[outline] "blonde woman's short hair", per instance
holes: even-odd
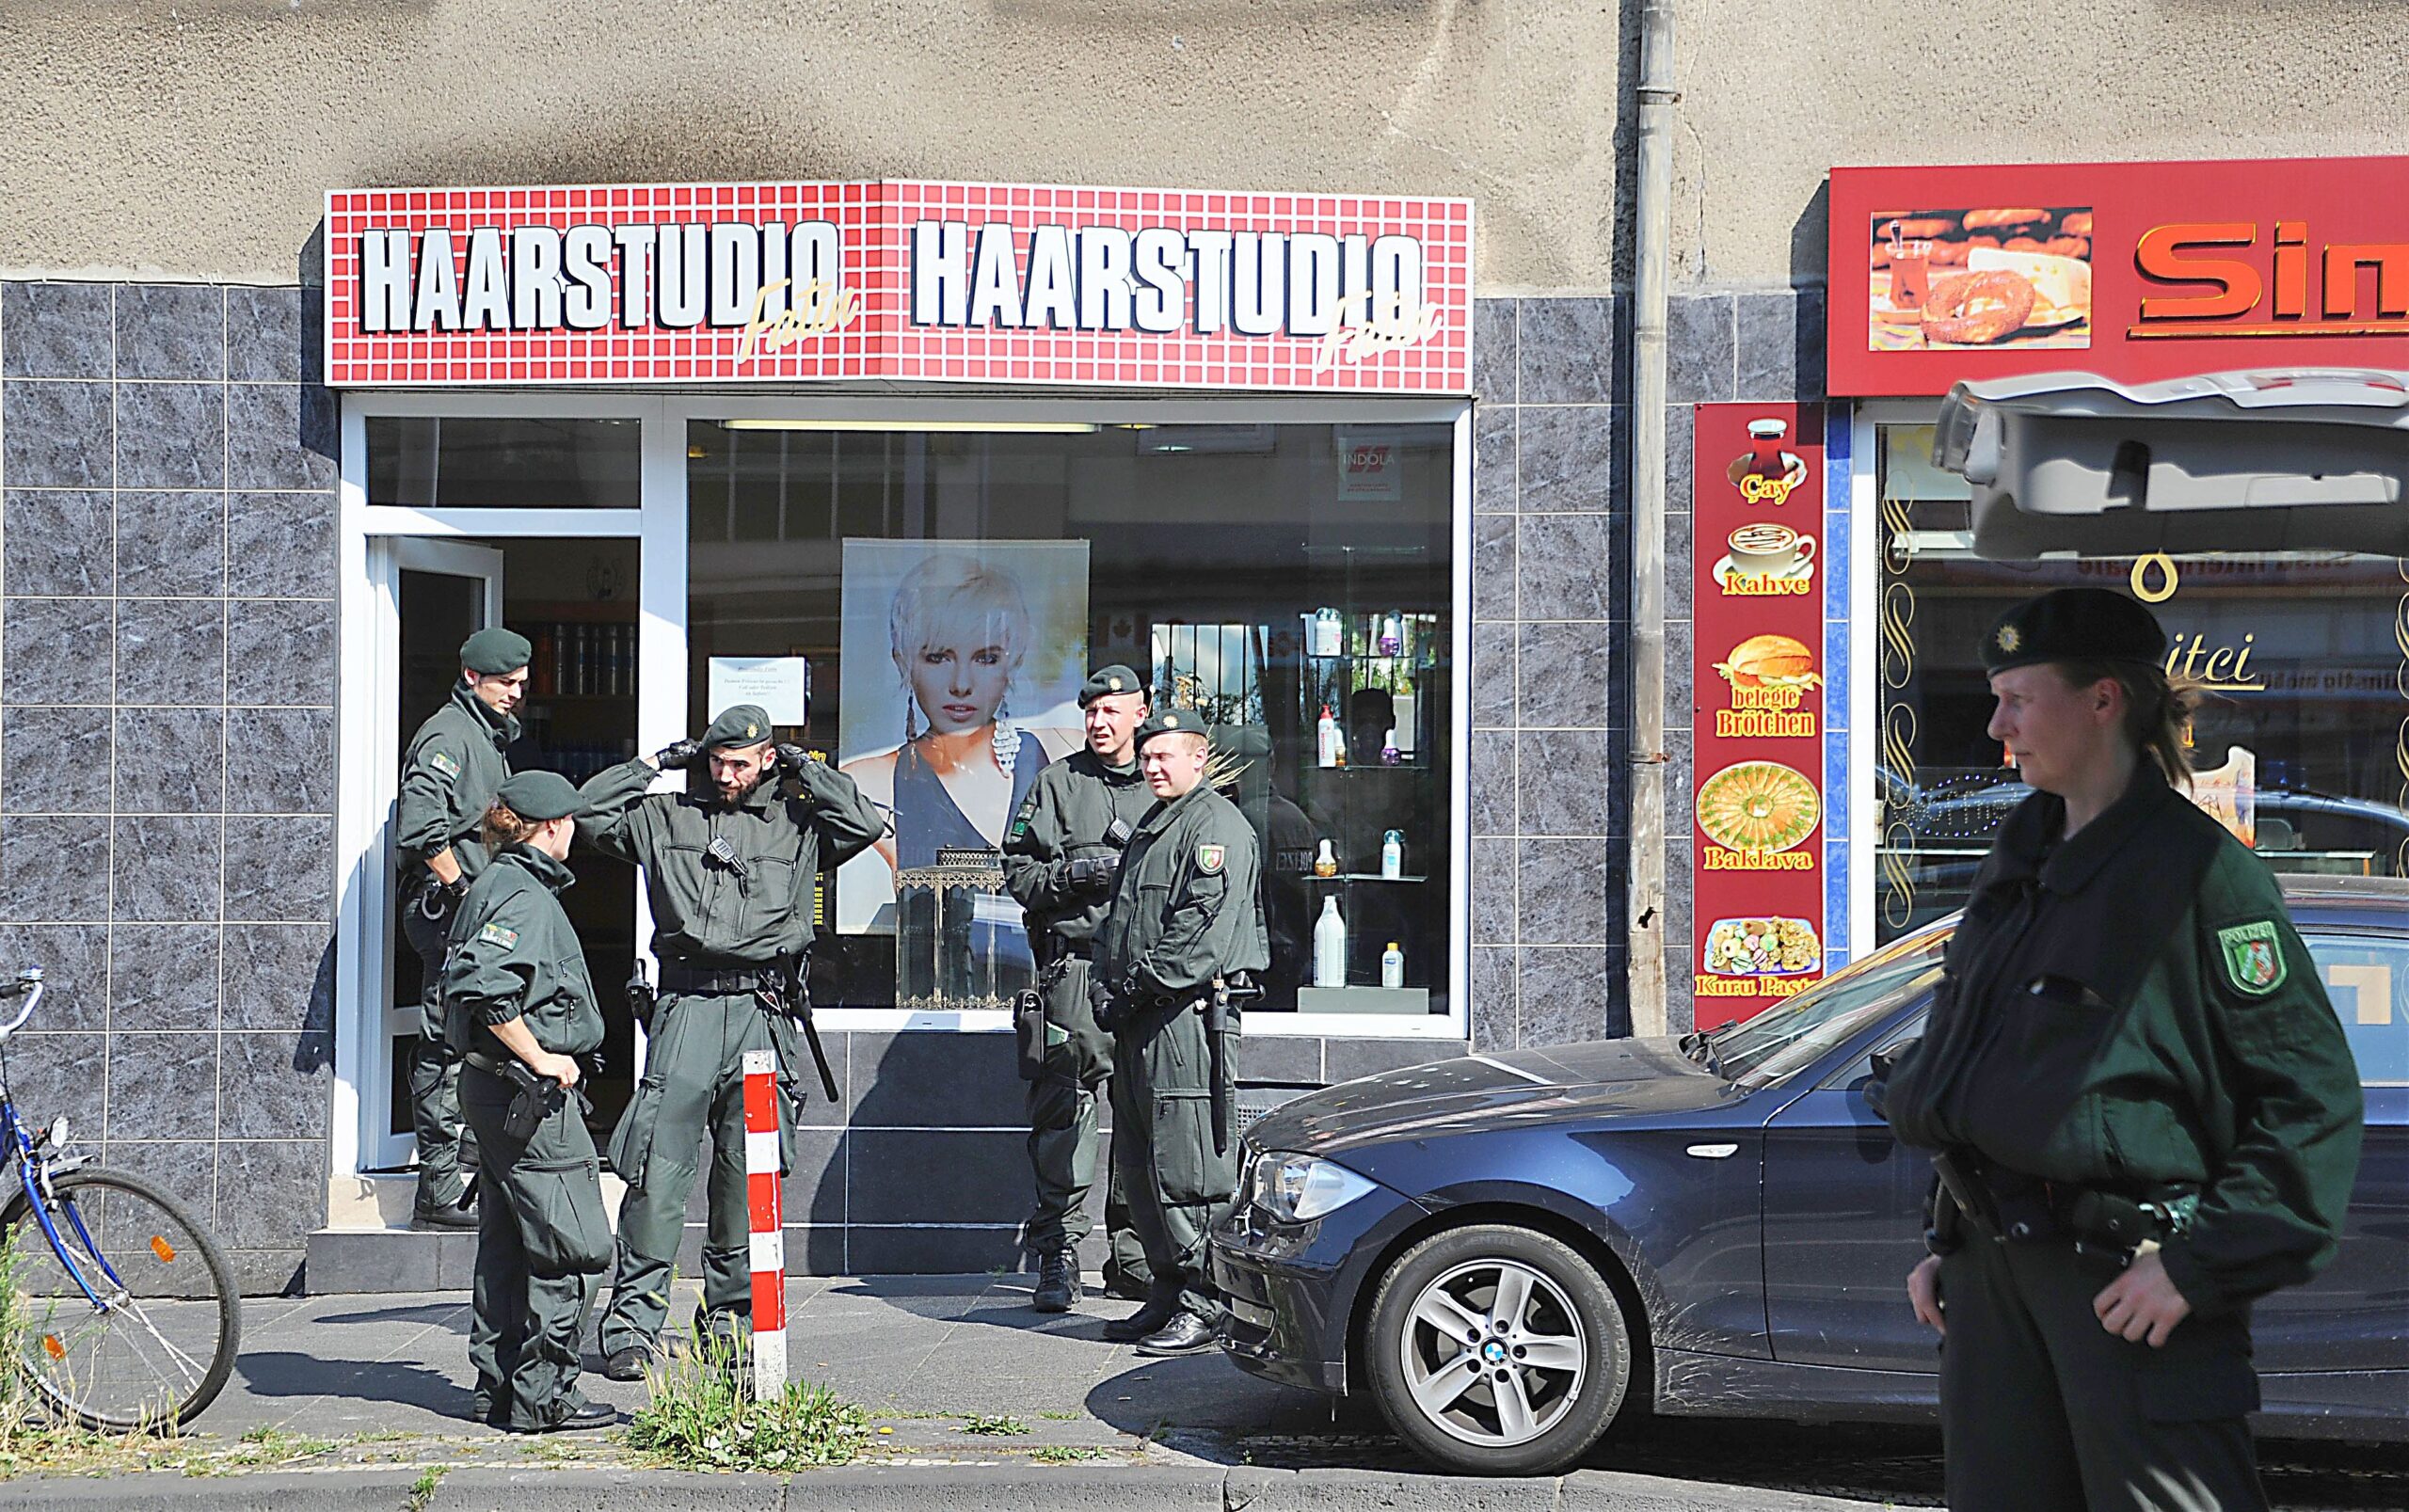
[[[904,576],[893,598],[890,613],[890,650],[899,670],[907,673],[913,658],[931,645],[944,644],[955,630],[967,629],[1003,648],[1007,669],[1017,670],[1029,649],[1033,634],[1031,620],[1019,584],[1009,573],[963,554],[942,553],[925,558]]]

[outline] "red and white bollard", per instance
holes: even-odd
[[[762,1048],[743,1054],[743,1099],[752,1291],[752,1381],[756,1400],[767,1401],[782,1394],[787,1379],[787,1348],[777,1066],[775,1052]]]

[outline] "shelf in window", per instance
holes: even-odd
[[[1357,882],[1404,883],[1421,883],[1429,880],[1427,875],[1412,874],[1396,877],[1387,877],[1378,873],[1339,873],[1332,876],[1314,875],[1312,880],[1318,883]]]

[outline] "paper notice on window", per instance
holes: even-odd
[[[808,680],[807,659],[800,657],[712,658],[709,661],[709,713],[712,717],[732,706],[756,703],[767,711],[774,726],[807,724]]]

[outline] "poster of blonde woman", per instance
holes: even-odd
[[[843,544],[838,762],[870,801],[892,813],[889,836],[838,871],[836,927],[846,933],[891,931],[896,871],[933,866],[941,850],[999,849],[1010,820],[1045,765],[1077,749],[1083,740],[1076,692],[1085,675],[1088,550],[1086,542],[845,540]]]

